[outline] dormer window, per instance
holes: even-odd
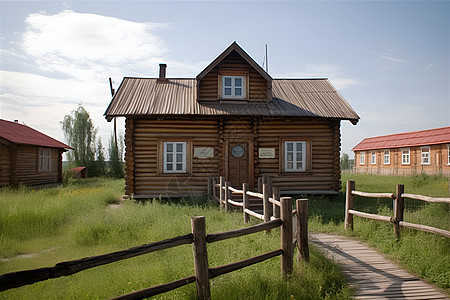
[[[243,76],[222,76],[222,94],[223,98],[244,99],[245,97],[245,77]]]

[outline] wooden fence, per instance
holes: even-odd
[[[272,181],[270,176],[260,177],[258,181],[258,188],[259,192],[255,192],[249,191],[247,182],[242,184],[242,191],[230,186],[229,182],[226,182],[222,175],[218,181],[214,178],[208,178],[208,197],[219,202],[221,211],[223,208],[227,213],[233,206],[242,208],[244,223],[248,223],[250,215],[266,222],[280,218],[281,201],[286,200],[292,201],[292,197],[280,197],[280,193],[278,187],[272,187]],[[302,260],[309,261],[308,230],[308,199],[296,199],[296,209],[292,213],[292,221],[294,237],[293,245],[297,245],[298,253],[297,260]],[[249,201],[250,197],[256,198],[261,200],[263,204],[263,211],[254,211],[249,208]],[[241,195],[243,202],[233,200],[233,194]]]
[[[404,185],[397,185],[396,193],[368,193],[355,190],[355,181],[347,181],[345,217],[345,230],[353,230],[353,215],[365,218],[393,223],[394,225],[394,233],[396,237],[400,237],[400,227],[405,227],[441,235],[450,238],[450,231],[424,225],[411,223],[403,221],[404,207],[404,199],[406,198],[419,200],[431,203],[446,203],[450,204],[450,198],[434,198],[421,195],[410,194],[404,193]],[[393,217],[385,216],[358,211],[353,209],[354,205],[355,195],[370,198],[386,198],[393,199],[394,204]]]
[[[113,299],[142,299],[163,293],[196,281],[197,295],[199,299],[211,299],[209,279],[252,265],[277,256],[281,255],[281,266],[282,276],[286,277],[293,270],[293,246],[292,199],[283,197],[280,201],[280,218],[246,228],[237,230],[213,234],[206,234],[205,217],[193,217],[191,221],[192,233],[157,242],[112,253],[59,263],[52,267],[9,273],[0,275],[0,291],[18,287],[49,279],[70,275],[90,268],[153,252],[186,244],[193,244],[193,248],[195,275],[187,277],[168,283],[148,288],[120,296]],[[207,243],[212,243],[227,239],[234,238],[254,233],[273,229],[281,226],[281,248],[244,260],[217,267],[209,267],[207,253]]]

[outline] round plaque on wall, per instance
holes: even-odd
[[[231,153],[233,157],[239,158],[243,156],[245,152],[245,150],[242,146],[238,145],[237,145],[232,148]]]

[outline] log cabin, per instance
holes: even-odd
[[[223,176],[234,187],[241,188],[243,183],[248,183],[251,189],[255,189],[259,177],[264,175],[271,176],[273,186],[278,187],[282,194],[317,193],[336,193],[340,191],[340,120],[348,120],[355,125],[360,118],[327,79],[274,79],[251,58],[235,41],[194,78],[166,78],[166,64],[160,64],[159,78],[124,78],[105,112],[105,118],[109,121],[116,117],[125,117],[125,193],[136,198],[203,196],[207,191],[207,178]]]
[[[426,130],[402,133],[373,137],[364,139],[352,149],[355,155],[355,161],[354,172],[361,173],[406,176],[424,173],[429,174],[442,174],[448,176],[450,175],[450,127],[445,127]]]
[[[17,122],[12,122],[0,119],[0,187],[11,186],[16,186],[20,184],[33,186],[40,185],[56,184],[62,182],[62,154],[66,151],[72,148],[32,128]]]

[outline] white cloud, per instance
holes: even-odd
[[[371,54],[376,56],[377,57],[380,64],[380,68],[383,69],[388,69],[404,63],[406,62],[405,60],[394,55],[395,50],[388,50],[386,51],[381,51],[383,52],[375,51],[367,51]]]

